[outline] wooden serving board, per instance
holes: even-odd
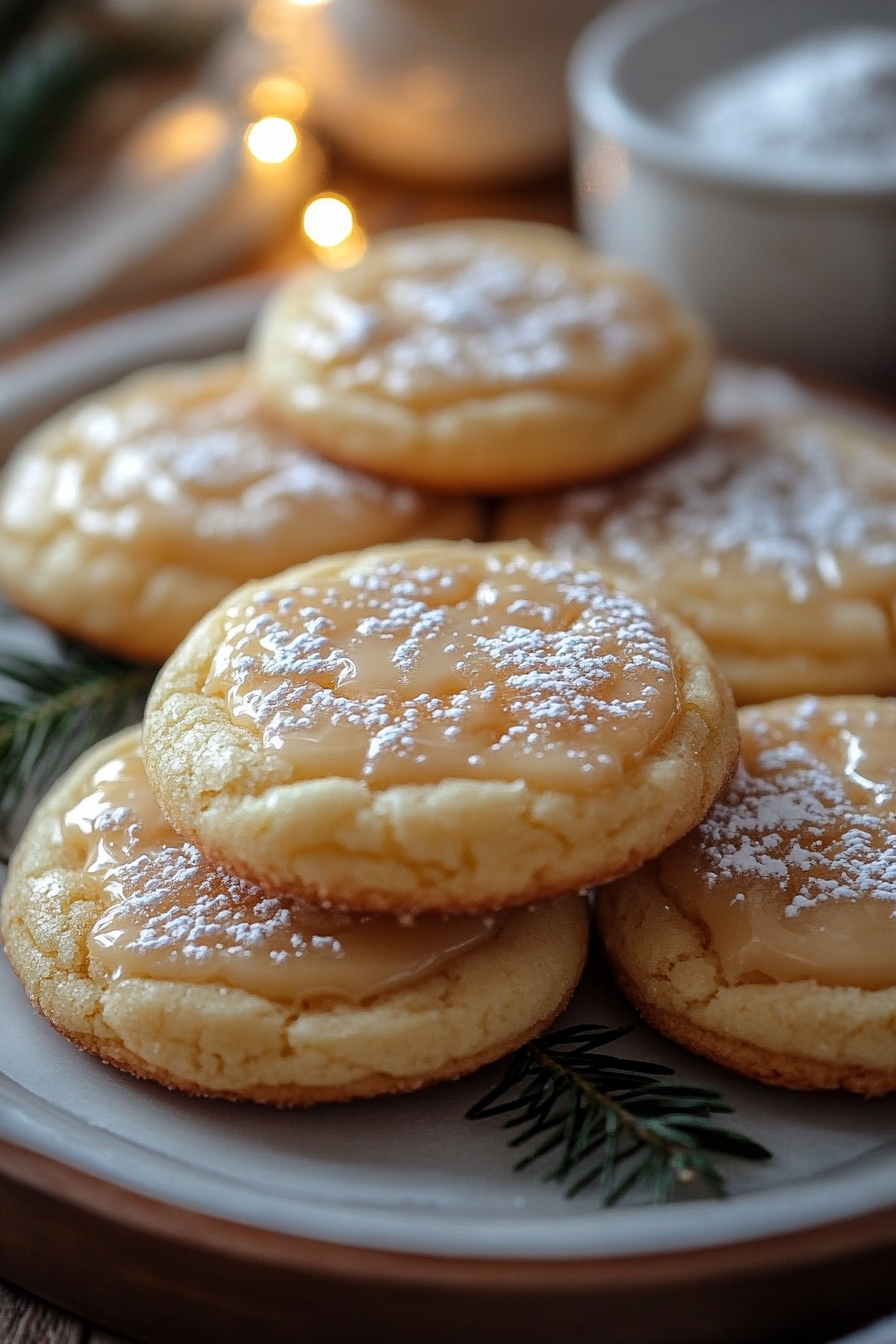
[[[533,1344],[564,1337],[624,1344],[818,1344],[896,1308],[896,1208],[790,1236],[683,1254],[569,1261],[514,1261],[394,1254],[327,1244],[230,1223],[141,1197],[20,1149],[0,1143],[0,1274],[85,1318],[98,1321],[147,1344],[293,1344],[301,1337],[319,1344],[421,1344],[489,1344],[505,1340]]]

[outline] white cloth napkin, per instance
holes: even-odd
[[[97,301],[129,302],[213,278],[282,230],[323,178],[324,156],[311,137],[303,133],[299,150],[284,164],[260,164],[244,147],[245,119],[222,102],[199,92],[178,98],[152,113],[126,140],[98,186],[81,199],[36,224],[28,223],[0,240],[0,344],[14,339],[52,318]]]

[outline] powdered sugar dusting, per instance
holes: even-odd
[[[204,690],[225,700],[233,720],[259,730],[265,747],[287,753],[299,777],[346,775],[366,778],[374,787],[452,777],[525,778],[577,790],[620,770],[624,763],[647,750],[669,726],[678,706],[670,649],[643,605],[607,587],[600,576],[565,563],[521,557],[502,561],[493,554],[460,547],[455,560],[410,565],[401,560],[352,573],[324,587],[258,595],[247,610],[233,610]]]
[[[826,984],[879,988],[896,984],[896,702],[861,696],[826,700],[807,698],[757,707],[742,713],[743,760],[735,778],[700,826],[659,860],[662,884],[686,913],[696,915],[710,933],[713,948],[729,985],[754,976],[780,981],[813,979]]]
[[[289,955],[301,955],[309,944],[302,932],[291,932],[297,914],[304,913],[313,926],[327,924],[327,918],[237,878],[224,869],[209,863],[195,846],[185,840],[179,845],[145,852],[107,875],[104,884],[116,908],[105,924],[117,926],[128,913],[140,917],[130,944],[133,955],[166,952],[189,961],[208,960],[216,949],[234,957],[248,957],[259,951],[279,959]],[[330,955],[342,956],[341,947],[331,928],[325,945]],[[104,930],[100,925],[94,935],[101,939]]]
[[[481,393],[519,386],[600,381],[611,383],[645,375],[678,351],[666,304],[647,284],[587,270],[578,257],[549,254],[509,238],[500,241],[458,227],[435,234],[381,245],[376,273],[363,267],[338,284],[319,287],[291,322],[286,336],[290,347],[325,373],[332,391],[377,393],[391,399],[437,403],[457,397],[459,388]]]
[[[707,563],[734,565],[746,573],[774,575],[794,602],[805,602],[815,590],[849,588],[851,578],[896,579],[896,463],[860,432],[805,417],[787,421],[709,430],[682,451],[616,484],[562,496],[545,528],[544,543],[560,554],[594,554],[614,566],[650,581],[660,580],[673,557],[706,572]]]
[[[452,959],[494,937],[502,920],[487,915],[443,919],[433,914],[405,924],[384,916],[354,916],[314,907],[284,895],[273,895],[206,859],[198,849],[168,828],[147,779],[137,741],[95,771],[88,793],[65,816],[63,832],[70,854],[79,849],[85,873],[101,884],[108,906],[89,934],[90,954],[109,971],[112,981],[133,977],[215,984],[294,1003],[322,997],[359,1001],[434,972]]]
[[[788,897],[783,912],[790,917],[819,902],[865,896],[896,903],[896,702],[859,698],[828,701],[809,696],[742,712],[742,759],[735,778],[690,839],[696,866],[709,886],[734,883],[746,890],[755,885],[770,885]]]
[[[91,399],[73,414],[66,431],[44,436],[16,461],[0,506],[3,527],[15,533],[48,533],[65,526],[93,539],[113,539],[117,547],[150,552],[156,563],[184,560],[240,578],[348,546],[386,540],[427,528],[435,507],[430,496],[325,462],[264,419],[257,390],[246,380],[240,360],[144,374],[137,381]]]
[[[896,902],[896,823],[890,794],[884,813],[851,798],[842,779],[820,762],[808,746],[794,742],[758,753],[754,773],[742,764],[726,795],[700,827],[698,841],[707,883],[734,881],[742,886],[769,882],[788,896],[784,914],[794,917],[802,908],[829,900],[865,897]]]

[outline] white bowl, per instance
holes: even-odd
[[[697,142],[666,119],[671,108],[696,85],[785,45],[838,26],[870,25],[896,29],[896,2],[890,0],[629,0],[590,24],[573,50],[568,80],[574,120],[574,158],[580,226],[590,243],[648,270],[705,317],[725,348],[750,357],[775,360],[828,376],[879,383],[896,379],[896,173],[888,166],[804,164],[797,170],[774,161],[738,163]]]
[[[229,57],[237,71],[242,63],[259,61],[275,72],[293,72],[310,94],[309,119],[347,154],[383,173],[430,182],[482,185],[532,176],[562,167],[568,157],[569,129],[563,75],[571,45],[583,26],[608,0],[388,0],[329,0],[327,4],[279,0],[255,0],[249,20],[250,40],[242,33]],[[267,39],[259,19],[277,20]]]

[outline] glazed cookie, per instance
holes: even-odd
[[[448,491],[517,492],[601,477],[651,457],[677,440],[697,423],[712,364],[711,345],[702,327],[643,275],[593,254],[569,232],[543,225],[481,220],[408,229],[377,238],[359,264],[348,270],[304,269],[272,296],[254,337],[254,364],[271,408],[320,453],[335,460],[424,487]]]
[[[87,754],[41,804],[12,862],[2,902],[2,932],[7,954],[35,1006],[70,1040],[122,1069],[191,1093],[295,1106],[408,1090],[465,1074],[515,1048],[547,1025],[566,1004],[581,974],[587,950],[588,916],[584,899],[573,895],[536,909],[500,915],[425,916],[408,926],[389,916],[339,916],[261,891],[215,866],[167,826],[145,776],[138,729],[128,729]]]
[[[495,523],[498,538],[525,538],[557,554],[576,557],[611,571],[635,594],[648,594],[693,625],[715,655],[740,704],[798,693],[887,693],[896,690],[896,638],[893,631],[896,596],[896,443],[863,426],[807,414],[708,428],[671,457],[607,485],[560,495],[507,502]]]
[[[657,1029],[697,1052],[748,1076],[796,1089],[843,1089],[876,1096],[896,1086],[896,701],[872,697],[802,698],[752,708],[741,712],[743,759],[736,776],[700,826],[652,864],[597,895],[597,922],[611,966],[624,992]]]
[[[699,639],[673,618],[650,612],[601,578],[527,548],[432,542],[381,549],[319,561],[240,590],[202,621],[161,672],[150,698],[143,732],[147,771],[174,828],[246,878],[317,902],[358,910],[490,909],[539,901],[629,871],[692,828],[719,791],[737,754],[736,717],[730,695]]]
[[[417,536],[479,537],[483,523],[478,503],[422,495],[325,462],[264,421],[242,360],[232,357],[201,363],[158,368],[137,375],[62,412],[27,438],[6,473],[0,493],[0,581],[15,604],[71,635],[127,657],[163,662],[197,620],[237,584],[325,553]]]

